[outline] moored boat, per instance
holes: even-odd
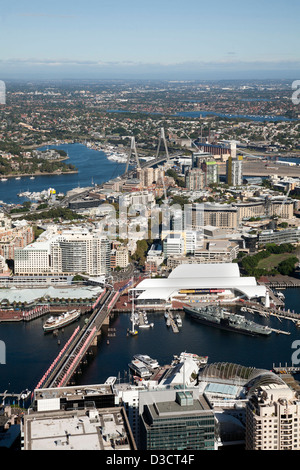
[[[73,311],[68,311],[56,317],[54,316],[49,317],[45,323],[44,322],[43,328],[45,332],[49,331],[53,331],[55,330],[63,327],[70,324],[75,321],[79,318],[81,313],[80,310],[71,310]]]
[[[128,365],[131,370],[137,375],[142,378],[148,378],[152,375],[151,371],[147,368],[144,362],[140,361],[141,360],[134,359]]]
[[[134,359],[138,360],[142,362],[148,367],[152,369],[155,369],[159,367],[159,364],[157,360],[156,359],[152,359],[151,357],[147,355],[137,354],[138,355],[134,355]]]

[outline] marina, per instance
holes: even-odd
[[[166,320],[164,312],[148,312],[147,314],[148,321],[155,324],[155,328],[141,329],[137,328],[137,336],[125,335],[131,318],[129,313],[112,313],[109,325],[104,329],[97,347],[97,354],[88,359],[88,365],[81,369],[81,373],[76,376],[76,383],[83,384],[103,383],[110,376],[120,376],[121,381],[128,381],[128,366],[134,355],[141,354],[155,358],[159,364],[169,363],[170,354],[177,355],[179,350],[184,351],[192,351],[200,357],[204,355],[209,357],[210,362],[223,360],[241,364],[263,368],[271,368],[273,363],[285,361],[290,362],[292,352],[291,345],[294,340],[298,338],[299,331],[295,324],[287,319],[280,320],[274,316],[264,317],[257,317],[271,328],[291,331],[289,335],[281,334],[270,335],[267,340],[261,337],[238,335],[236,333],[203,326],[184,313],[180,312],[183,326],[179,334],[174,335],[171,327],[166,327]],[[37,318],[31,322],[1,323],[1,337],[6,343],[7,351],[18,356],[19,362],[14,367],[14,374],[12,378],[9,362],[13,359],[8,355],[7,366],[2,366],[2,372],[0,380],[0,390],[8,389],[8,393],[23,390],[24,386],[32,390],[53,359],[68,340],[74,329],[74,325],[69,325],[60,330],[59,338],[62,346],[58,346],[57,339],[52,335],[41,335],[42,318]],[[286,308],[294,309],[297,303],[298,292],[293,289],[285,292]],[[83,315],[79,320],[79,325],[83,326],[85,321]],[[163,374],[162,370],[158,369],[156,374]]]

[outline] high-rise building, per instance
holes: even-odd
[[[219,179],[218,168],[216,161],[212,160],[208,160],[210,161],[206,161],[201,164],[201,169],[203,170],[204,174],[204,182],[205,186],[209,186],[211,184],[218,183]]]
[[[239,156],[235,159],[231,157],[230,156],[226,163],[226,183],[231,186],[238,186],[242,185],[243,181],[243,156]]]
[[[246,435],[245,446],[246,450],[300,450],[300,403],[294,391],[287,386],[276,384],[270,384],[259,387],[248,402],[246,413]]]
[[[199,191],[197,190],[202,190],[204,186],[204,173],[201,169],[197,168],[193,168],[189,170],[188,170],[186,174],[185,179],[186,188],[190,190]]]
[[[139,179],[141,188],[147,188],[152,186],[155,184],[161,185],[164,177],[164,170],[163,170],[159,168],[153,168],[149,167],[151,168],[146,168],[142,169],[138,168],[136,172],[137,178]]]
[[[218,165],[214,158],[211,154],[207,153],[203,153],[199,152],[200,153],[194,153],[192,157],[192,168],[197,168],[202,170],[204,174],[204,186],[208,186],[213,183],[218,183],[219,179]]]
[[[110,243],[108,239],[89,232],[81,231],[76,232],[66,231],[62,235],[56,236],[49,240],[44,242],[36,242],[22,249],[15,249],[15,263],[14,268],[15,274],[35,274],[52,273],[56,274],[63,273],[75,274],[80,273],[85,273],[91,276],[96,276],[108,274],[110,270]]]

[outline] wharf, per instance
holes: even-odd
[[[266,285],[266,287],[278,289],[295,288],[299,288],[300,286],[300,279],[294,277],[288,276],[284,276],[276,275],[278,276],[263,277],[258,280],[258,284],[263,284],[262,283]]]
[[[281,334],[290,335],[291,333],[287,331],[277,329],[271,328],[270,327],[268,328],[277,334]]]
[[[175,321],[171,312],[169,312],[169,317],[171,326],[174,333],[179,333],[179,330]]]
[[[2,400],[2,407],[5,403],[6,398],[16,399],[19,402],[21,399],[22,393],[8,393],[8,391],[7,390],[2,393],[0,393],[0,397]]]
[[[299,393],[300,389],[300,384],[293,376],[294,373],[298,373],[298,371],[294,371],[288,372],[289,368],[273,368],[273,370],[276,374],[280,375],[280,377],[287,385],[290,388]]]
[[[76,304],[70,304],[67,306],[50,306],[49,304],[39,305],[35,307],[30,310],[0,310],[0,322],[14,322],[25,321],[27,322],[51,313],[52,315],[59,314],[73,308],[77,308],[81,310],[81,314],[87,313],[91,310],[91,306],[83,306]]]
[[[288,320],[290,320],[297,323],[300,319],[300,314],[293,311],[282,309],[280,308],[282,307],[274,308],[267,308],[261,305],[254,303],[249,302],[245,302],[241,308],[241,311],[245,311],[254,314],[256,313],[263,317],[274,316],[278,318],[278,319],[282,318]]]

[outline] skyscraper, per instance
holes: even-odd
[[[242,185],[243,181],[243,157],[239,156],[235,159],[230,156],[226,163],[226,183],[231,186],[237,186]]]

